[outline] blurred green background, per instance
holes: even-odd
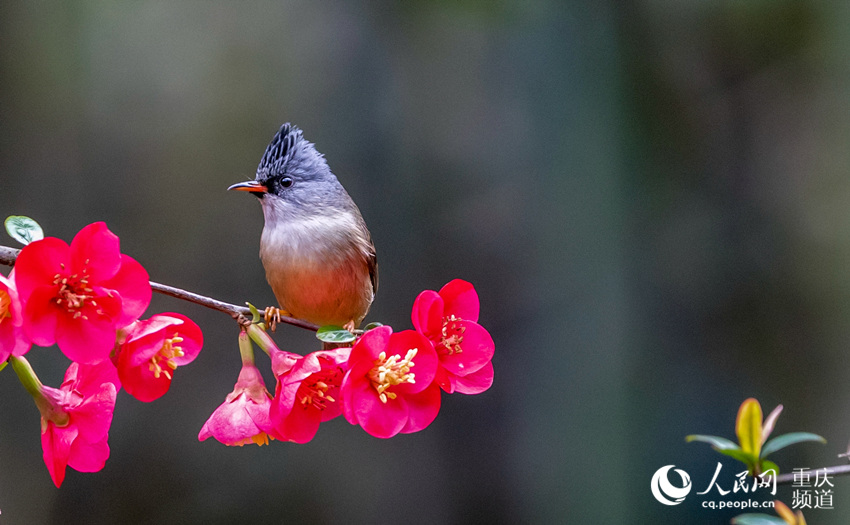
[[[122,249],[145,265],[152,279],[236,303],[273,304],[257,254],[262,218],[256,199],[224,189],[252,176],[266,145],[282,122],[301,126],[357,202],[374,236],[381,266],[381,290],[367,320],[410,329],[409,310],[416,295],[457,277],[472,281],[482,298],[481,322],[496,340],[495,385],[481,396],[445,395],[439,418],[423,432],[381,441],[339,419],[326,424],[310,444],[234,448],[196,440],[199,428],[232,388],[239,370],[236,325],[225,315],[158,295],[148,312],[181,311],[204,329],[206,347],[193,365],[179,369],[169,395],[148,405],[119,393],[106,468],[95,475],[70,471],[62,489],[55,489],[41,460],[38,412],[9,369],[0,375],[0,523],[24,523],[727,523],[737,512],[702,509],[696,496],[670,508],[653,500],[648,482],[658,468],[672,463],[690,473],[696,491],[706,488],[719,458],[706,445],[683,442],[690,432],[734,436],[734,416],[742,400],[755,395],[767,410],[785,404],[776,432],[812,431],[830,441],[782,450],[772,458],[787,469],[838,464],[850,436],[850,264],[850,24],[850,3],[802,0],[527,2],[148,2],[52,2],[7,0],[0,4],[0,215],[29,214],[50,234],[69,241],[82,226],[101,219],[121,237]],[[810,524],[850,522],[850,478],[837,478],[832,510],[806,511]],[[55,349],[34,348],[29,357],[45,382],[58,387],[67,363]],[[318,347],[307,332],[284,327],[274,336],[283,349],[305,353]],[[723,474],[728,489],[739,466],[726,457]],[[787,486],[778,495],[791,504]]]

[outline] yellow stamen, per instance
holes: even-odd
[[[461,344],[464,338],[462,334],[465,332],[465,327],[458,324],[461,319],[451,314],[443,320],[441,345],[446,349],[448,355],[450,355],[462,352]]]
[[[326,409],[329,403],[334,403],[335,399],[327,392],[334,386],[339,386],[341,379],[342,372],[337,368],[331,368],[314,374],[304,381],[299,388],[298,393],[301,397],[301,405],[305,408],[312,406],[320,410]]]
[[[368,375],[381,401],[386,404],[389,399],[396,399],[397,394],[388,390],[393,386],[406,383],[415,383],[415,374],[410,372],[410,368],[414,366],[413,358],[417,355],[418,349],[414,348],[408,350],[404,358],[398,354],[388,357],[385,352],[381,352],[378,357]]]
[[[149,370],[154,373],[154,377],[158,379],[163,374],[170,380],[173,378],[169,370],[164,369],[160,363],[164,362],[166,367],[175,371],[178,365],[174,361],[174,359],[185,355],[181,347],[175,345],[185,340],[175,332],[174,336],[164,341],[163,345],[157,353],[150,359]]]

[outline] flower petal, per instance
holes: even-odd
[[[21,250],[16,261],[15,272],[16,287],[22,302],[26,302],[36,288],[45,285],[52,285],[56,275],[65,275],[69,273],[67,266],[69,259],[69,246],[62,240],[52,237],[48,237],[41,240],[30,243]]]
[[[120,268],[112,278],[98,283],[105,288],[115,290],[121,296],[121,315],[116,320],[117,326],[125,326],[138,319],[145,311],[149,305],[152,297],[152,291],[147,271],[132,257],[122,254]]]
[[[413,330],[406,330],[392,334],[386,350],[387,356],[398,355],[404,358],[408,350],[416,348],[417,352],[412,360],[413,364],[410,370],[414,375],[415,383],[404,383],[392,387],[391,391],[406,394],[424,391],[433,382],[439,362],[437,354],[431,341],[423,335]]]
[[[290,371],[299,361],[303,359],[303,356],[273,348],[270,355],[272,371],[275,377],[279,377]]]
[[[70,245],[70,260],[72,273],[86,273],[93,282],[98,282],[109,279],[115,276],[121,266],[120,242],[118,237],[108,229],[104,222],[96,222],[86,226],[77,233]]]
[[[432,423],[439,413],[441,402],[441,395],[440,388],[435,382],[421,392],[411,395],[405,396],[408,412],[408,421],[400,433],[409,433],[416,432],[425,428]]]
[[[108,445],[108,436],[105,435],[101,440],[91,443],[81,438],[77,438],[73,443],[70,450],[68,461],[68,466],[80,472],[96,472],[102,470],[110,453],[110,449]]]
[[[389,342],[392,331],[392,327],[384,325],[368,331],[357,341],[352,349],[349,359],[349,363],[359,363],[368,361],[369,365],[367,369],[372,367],[371,363],[377,358],[379,354],[385,350]]]
[[[134,365],[134,358],[139,356],[125,347],[120,352],[118,357],[117,368],[121,384],[130,395],[142,402],[150,402],[163,396],[170,389],[171,379],[161,372],[158,378],[147,361]]]
[[[183,324],[177,327],[176,331],[183,340],[179,345],[182,350],[183,356],[175,357],[174,361],[177,365],[182,366],[191,363],[199,354],[203,346],[203,333],[199,326],[193,321],[184,315],[177,313],[164,314],[182,320]],[[174,335],[170,333],[169,337]]]
[[[444,316],[453,315],[466,320],[478,322],[480,306],[478,295],[471,283],[459,279],[455,279],[448,283],[439,291],[439,295],[443,298],[445,304],[444,309]]]
[[[399,396],[395,399],[390,399],[385,403],[380,400],[376,392],[368,382],[357,382],[352,385],[355,389],[352,391],[351,398],[356,419],[360,426],[369,434],[381,438],[390,438],[399,433],[407,423],[408,413],[405,396]]]
[[[60,312],[54,301],[56,288],[52,286],[41,286],[35,289],[24,304],[24,330],[27,337],[35,344],[41,346],[50,346],[55,343],[58,320]]]
[[[425,290],[418,295],[414,302],[412,310],[412,322],[416,330],[430,338],[439,338],[441,332],[444,307],[444,302],[442,298],[438,293],[431,290]]]
[[[464,376],[452,376],[453,391],[465,394],[477,394],[485,391],[490,388],[493,382],[494,371],[492,362],[488,362],[482,368],[471,374]]]
[[[111,319],[103,315],[90,311],[86,319],[79,317],[75,319],[73,315],[64,313],[58,316],[58,322],[56,328],[56,342],[63,354],[73,361],[84,364],[94,364],[108,357],[115,344],[116,334],[115,326]]]
[[[63,483],[71,447],[73,442],[77,438],[78,432],[76,427],[72,425],[68,425],[64,427],[58,427],[51,421],[46,422],[42,419],[43,430],[41,435],[41,439],[43,451],[43,458],[52,479],[57,488]]]
[[[310,405],[305,406],[296,404],[283,420],[276,427],[282,438],[291,441],[302,444],[311,441],[317,432],[322,419],[320,410]]]
[[[108,360],[104,360],[94,365],[84,365],[77,363],[72,363],[66,372],[63,384],[73,381],[74,385],[73,389],[77,390],[86,396],[95,394],[101,392],[103,384],[110,383],[116,386],[116,390],[120,388],[120,383],[118,378],[117,371],[112,363]]]
[[[462,329],[462,342],[457,345],[462,351],[448,354],[440,353],[440,365],[452,373],[458,375],[465,375],[470,374],[480,369],[492,359],[494,352],[495,345],[488,331],[475,322],[460,321],[456,322]]]

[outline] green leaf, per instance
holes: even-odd
[[[739,409],[736,424],[736,432],[741,449],[751,454],[756,457],[759,457],[762,443],[762,435],[763,417],[762,410],[758,401],[753,398],[749,398],[742,403]]]
[[[364,333],[365,332],[378,327],[383,326],[383,324],[379,322],[374,322],[367,324],[363,329]]]
[[[348,343],[356,340],[356,336],[347,330],[339,326],[333,325],[327,325],[319,328],[316,333],[316,337],[323,342],[332,343]]]
[[[256,307],[252,304],[246,301],[246,305],[250,308],[249,309],[252,315],[252,322],[255,324],[259,323],[263,316]]]
[[[7,233],[14,239],[22,244],[26,245],[34,241],[41,240],[44,236],[43,231],[39,224],[34,220],[25,216],[8,216],[4,223]]]
[[[728,439],[716,436],[706,435],[690,435],[685,438],[687,443],[695,441],[708,443],[718,450],[726,450],[731,449],[736,450],[740,450],[740,447],[735,443]]]
[[[755,466],[758,459],[751,454],[740,449],[718,449],[718,452],[733,458],[743,463],[752,471]]]
[[[735,517],[730,521],[734,525],[788,525],[782,518],[765,514],[746,513]]]
[[[8,365],[8,361],[2,361],[4,362],[0,363],[0,371],[1,371]]]
[[[794,432],[775,437],[767,442],[762,448],[761,457],[763,458],[770,454],[790,445],[803,442],[814,441],[826,443],[826,440],[822,437],[813,433],[803,432]]]
[[[760,471],[761,475],[770,470],[773,470],[773,475],[779,476],[780,470],[777,464],[769,460],[761,459]]]

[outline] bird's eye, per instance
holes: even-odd
[[[287,188],[293,185],[293,179],[289,177],[285,177],[280,180],[280,184],[283,188]]]

